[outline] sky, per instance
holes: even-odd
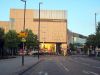
[[[68,29],[72,31],[73,32],[81,34],[87,36],[91,34],[94,34],[95,32],[95,18],[94,13],[97,13],[97,22],[99,22],[100,20],[100,0],[26,0],[27,2],[27,9],[38,9],[38,5],[40,1],[41,2],[44,4],[41,5],[41,9],[52,10],[66,10],[66,15],[67,13],[66,17],[68,21]],[[10,14],[10,10],[11,8],[18,9],[23,9],[24,7],[24,3],[22,1],[18,0],[0,0],[0,21],[9,21]]]

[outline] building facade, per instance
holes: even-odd
[[[9,26],[10,22],[8,21],[0,21],[0,28],[3,28],[6,33],[10,28],[10,24]]]
[[[68,44],[72,43],[73,44],[78,43],[82,45],[84,45],[86,42],[87,37],[83,35],[77,33],[71,32],[69,29],[68,32]]]
[[[63,51],[67,50],[68,39],[67,30],[67,24],[66,11],[62,10],[40,10],[40,47],[42,51],[47,52],[54,52],[61,53]],[[7,31],[13,29],[11,30],[16,30],[18,33],[22,31],[23,30],[24,22],[24,10],[22,9],[11,9],[10,12],[10,22],[9,20],[8,25],[4,24],[1,24],[1,21],[0,23],[1,27],[2,25],[5,27],[3,27],[6,31],[7,33]],[[38,35],[39,18],[39,12],[38,10],[34,10],[28,9],[26,10],[25,25],[25,29],[30,29],[32,30],[34,34]]]

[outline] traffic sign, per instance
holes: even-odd
[[[27,37],[27,33],[25,32],[20,32],[18,35],[18,37],[22,37],[23,38]]]
[[[23,42],[26,42],[26,39],[24,38],[23,37],[21,41]]]

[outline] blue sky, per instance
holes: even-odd
[[[67,15],[66,17],[68,20],[68,27],[71,31],[82,34],[87,36],[87,35],[95,33],[95,29],[94,14],[95,12],[98,13],[97,18],[97,22],[100,21],[100,0],[27,0],[27,8],[30,9],[38,9],[38,4],[39,2],[43,2],[42,6],[41,4],[41,9],[56,10],[65,10],[67,11]],[[24,6],[23,5],[24,3],[19,0],[0,0],[0,21],[9,21],[10,11],[11,8],[17,8],[21,9],[19,8],[23,9]]]

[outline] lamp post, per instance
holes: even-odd
[[[97,13],[95,13],[95,31],[96,33],[97,23]]]
[[[25,22],[26,10],[26,0],[20,0],[25,3],[24,6],[24,22],[23,31],[25,31]]]
[[[74,44],[74,32],[72,33],[73,39],[73,46]]]
[[[38,31],[38,37],[39,45],[38,54],[38,58],[39,60],[39,56],[40,44],[40,6],[42,3],[43,2],[39,2],[39,20]]]
[[[26,10],[26,0],[20,0],[25,3],[24,6],[24,23],[23,28],[23,32],[25,32],[25,22]],[[24,48],[25,45],[23,39],[25,40],[25,38],[22,38],[23,45],[22,56],[22,66],[24,66],[24,52],[25,46]]]

